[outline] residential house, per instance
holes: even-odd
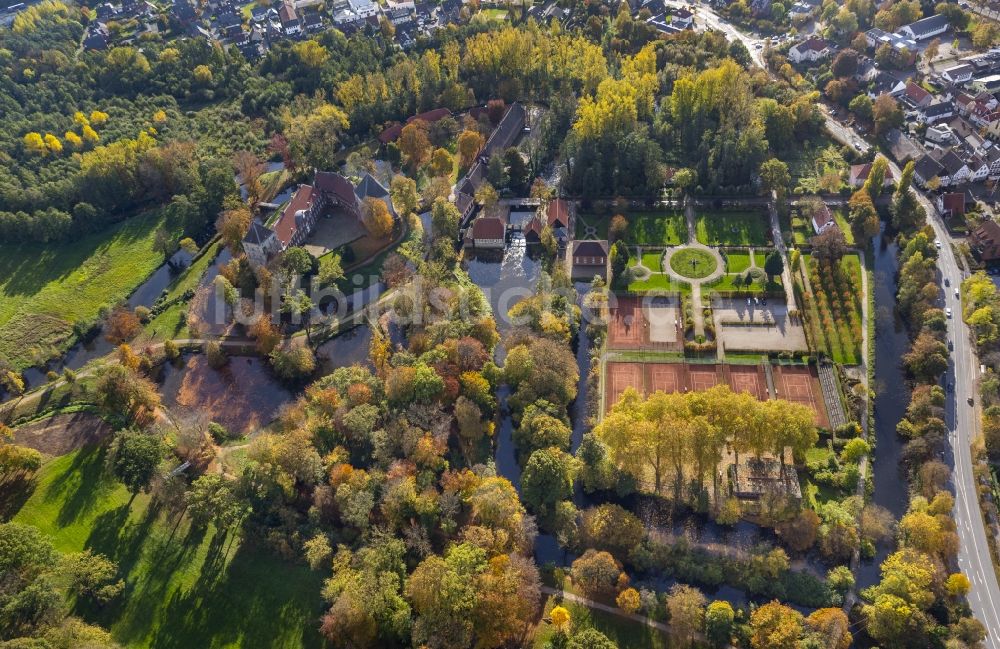
[[[864,163],[866,164],[852,165],[849,172],[849,184],[851,187],[858,188],[864,185],[870,173],[872,167],[872,163]],[[887,167],[883,183],[883,187],[889,187],[896,181],[891,169]]]
[[[985,158],[989,166],[988,178],[992,179],[996,179],[1000,178],[1000,146],[994,145],[985,150]]]
[[[281,27],[285,35],[290,36],[295,36],[301,34],[302,28],[297,12],[291,0],[284,0],[278,12]]]
[[[945,124],[937,124],[927,128],[925,135],[926,139],[936,144],[952,144],[956,139],[949,125]]]
[[[824,39],[816,37],[810,37],[810,38],[793,46],[788,52],[788,56],[791,61],[798,64],[806,61],[813,62],[827,58],[831,53],[831,49],[828,43]]]
[[[917,109],[921,109],[932,103],[934,98],[932,94],[915,82],[909,80],[906,84],[902,99],[910,106]]]
[[[1000,74],[993,74],[987,76],[976,78],[969,83],[969,88],[978,93],[996,94],[1000,90]]]
[[[982,156],[974,154],[967,157],[965,162],[969,170],[969,174],[968,181],[974,183],[984,181],[989,177],[990,165],[988,161]]]
[[[939,14],[919,20],[913,23],[904,26],[897,30],[898,34],[904,35],[917,41],[921,41],[936,37],[947,31],[950,25],[947,17],[941,14]]]
[[[991,219],[984,222],[971,233],[969,238],[970,248],[974,254],[983,262],[994,262],[1000,259],[1000,225]]]
[[[303,28],[308,33],[316,33],[324,29],[324,22],[322,14],[318,11],[311,10],[304,13],[303,20]]]
[[[108,49],[110,41],[110,35],[108,30],[104,23],[99,22],[95,22],[88,25],[87,34],[83,40],[82,45],[85,50],[92,50],[103,51]]]
[[[481,216],[473,222],[471,238],[473,248],[478,249],[502,249],[505,244],[506,225],[503,219],[493,216]]]
[[[875,49],[882,44],[884,37],[888,36],[886,31],[874,27],[865,32],[866,43],[869,48]]]
[[[581,280],[591,280],[596,276],[601,276],[606,281],[609,277],[609,255],[610,247],[607,240],[573,240],[571,258],[571,278]]]
[[[118,8],[108,1],[97,5],[95,9],[95,15],[97,20],[101,22],[107,22],[115,19],[115,18],[119,12]]]
[[[378,12],[378,6],[371,0],[348,0],[350,7],[354,14],[363,19],[365,19],[376,16]]]
[[[906,86],[904,82],[883,71],[877,74],[872,81],[871,87],[867,94],[873,99],[885,94],[895,97],[897,97],[905,91]]]
[[[535,244],[540,243],[541,232],[543,228],[541,220],[536,215],[534,218],[530,219],[523,229],[523,233],[526,243],[531,244]]]
[[[954,115],[954,107],[951,101],[936,101],[924,107],[920,111],[921,118],[925,123],[930,124],[950,118]]]
[[[944,173],[940,175],[941,185],[946,186],[961,184],[968,180],[971,172],[966,163],[952,150],[939,150],[931,153],[931,156],[935,157],[939,164],[944,168]]]
[[[815,233],[819,234],[824,232],[832,227],[838,227],[836,223],[835,218],[832,212],[826,204],[822,203],[820,207],[816,211],[812,217],[811,223]]]
[[[926,153],[916,161],[914,167],[914,177],[921,186],[926,187],[931,180],[935,178],[941,180],[943,175],[946,173],[943,166],[935,159]]]
[[[937,210],[946,218],[959,217],[965,215],[965,194],[960,192],[944,193],[937,197],[936,202]]]
[[[972,65],[966,64],[960,64],[947,68],[941,72],[941,77],[953,85],[958,85],[963,84],[971,80],[975,69]]]
[[[686,9],[682,8],[673,8],[668,11],[671,16],[671,24],[682,29],[688,29],[693,27],[694,18],[693,13]]]

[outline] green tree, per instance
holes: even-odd
[[[722,647],[730,644],[735,618],[735,612],[729,602],[716,600],[709,604],[705,612],[705,633],[710,643],[715,647]]]
[[[782,274],[784,270],[784,262],[780,252],[776,250],[772,250],[765,258],[764,270],[772,281],[775,276],[778,276]]]
[[[554,447],[538,450],[531,454],[522,474],[521,492],[524,502],[539,512],[550,513],[555,504],[572,496],[573,484],[577,470],[576,460],[566,452]]]
[[[116,433],[108,453],[108,464],[117,479],[123,483],[134,496],[141,491],[147,491],[166,450],[165,444],[158,435],[133,429],[126,429]]]

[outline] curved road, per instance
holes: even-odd
[[[951,309],[953,314],[948,327],[948,337],[954,346],[945,380],[954,383],[954,390],[947,395],[946,414],[949,446],[944,459],[952,464],[955,501],[954,516],[960,541],[958,560],[960,570],[969,577],[972,585],[968,598],[972,613],[987,627],[988,635],[984,644],[990,649],[1000,649],[1000,588],[994,568],[978,498],[970,446],[978,435],[979,419],[976,376],[978,365],[976,351],[972,344],[969,329],[962,317],[961,300],[954,294],[967,274],[960,269],[951,246],[951,239],[937,211],[925,194],[913,187],[913,191],[928,214],[928,220],[942,246],[939,252],[938,267],[945,286],[942,306]],[[694,11],[701,25],[721,31],[730,40],[738,40],[746,46],[755,64],[763,67],[763,40],[743,33],[702,4]],[[863,152],[871,147],[854,129],[835,121],[824,109],[827,127],[834,138]],[[889,159],[890,170],[899,178],[902,170]],[[966,402],[972,396],[977,405],[971,406]]]

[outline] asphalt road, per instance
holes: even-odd
[[[966,275],[959,267],[950,244],[952,240],[935,208],[925,194],[914,188],[914,192],[925,209],[936,236],[943,243],[939,252],[938,266],[944,286],[943,307],[952,309],[952,317],[948,322],[948,338],[954,345],[945,380],[954,384],[954,390],[948,393],[946,408],[946,421],[949,431],[945,461],[953,466],[953,484],[955,492],[954,516],[960,541],[958,560],[960,570],[970,579],[972,586],[968,598],[972,613],[987,627],[988,635],[984,645],[990,649],[1000,649],[1000,591],[987,540],[987,534],[978,500],[971,453],[971,442],[976,438],[979,425],[979,414],[976,375],[979,363],[972,344],[968,327],[961,318],[961,303],[955,292]],[[743,33],[725,21],[705,5],[697,5],[695,14],[698,24],[723,32],[729,40],[738,40],[744,43],[756,64],[763,67],[763,50],[756,47],[762,40]],[[862,152],[871,147],[857,132],[834,119],[823,109],[828,129],[835,139]],[[897,179],[901,176],[901,169],[891,159],[888,164]],[[967,403],[971,396],[975,405]],[[877,480],[879,467],[875,467]]]

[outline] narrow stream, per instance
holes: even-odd
[[[89,361],[107,354],[114,350],[114,345],[99,334],[91,339],[78,342],[69,349],[62,357],[51,360],[44,366],[28,368],[23,373],[27,388],[34,388],[47,382],[46,375],[48,371],[62,372],[64,368],[78,370]],[[131,309],[141,306],[151,307],[158,297],[191,262],[192,256],[183,250],[178,250],[169,260],[162,265],[144,282],[132,292],[126,301],[126,305]]]
[[[906,476],[901,465],[901,455],[904,442],[896,433],[896,425],[905,413],[910,394],[900,360],[910,347],[908,333],[895,311],[898,267],[898,246],[883,232],[874,241],[875,353],[874,411],[876,443],[873,466],[874,488],[872,502],[889,510],[897,519],[905,512],[908,501],[908,490]],[[891,543],[877,548],[875,560],[862,563],[857,572],[858,587],[863,588],[876,583],[879,578],[879,566],[891,550]]]

